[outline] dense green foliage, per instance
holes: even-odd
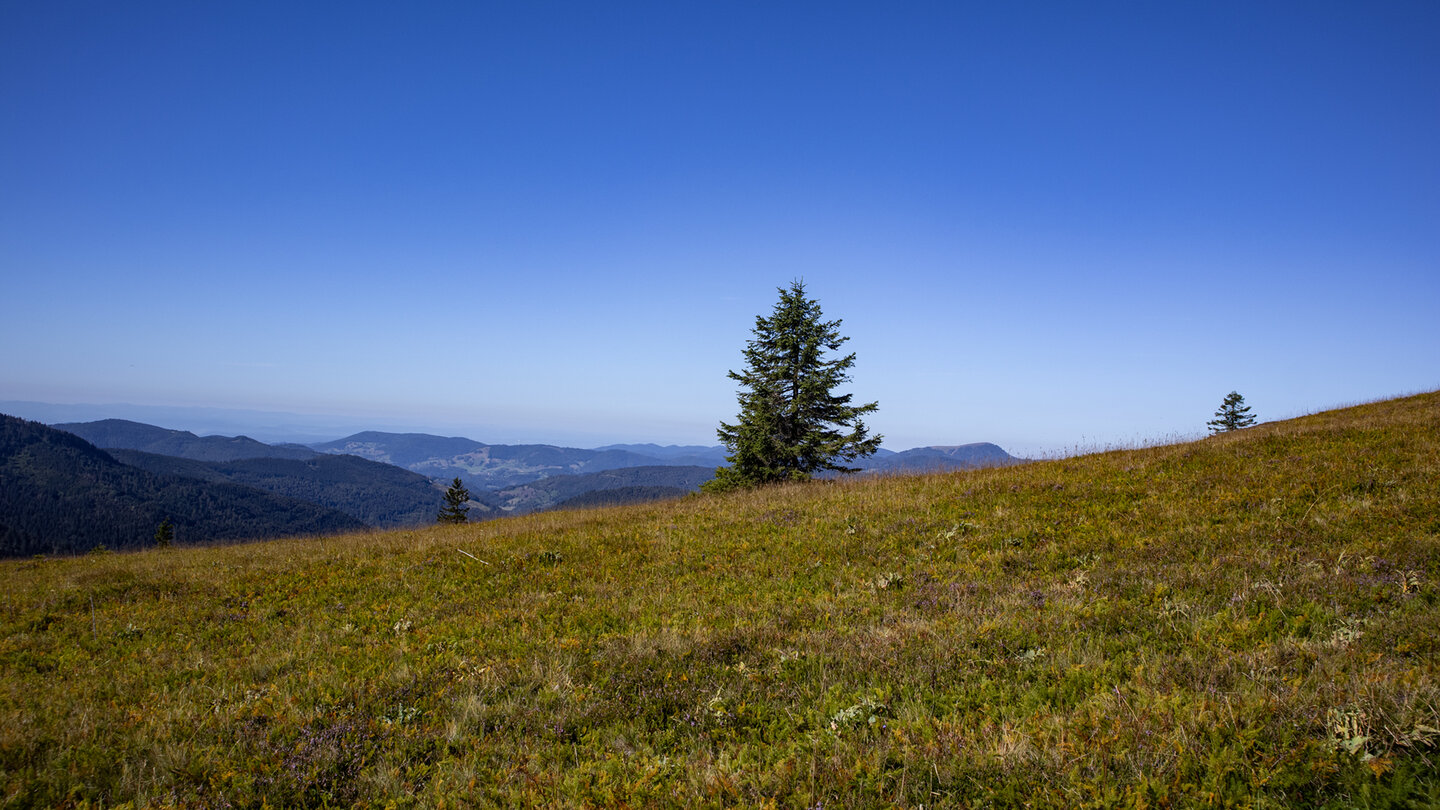
[[[1233,390],[1224,399],[1220,407],[1215,414],[1216,419],[1209,421],[1207,425],[1212,433],[1228,432],[1252,426],[1256,423],[1256,418],[1250,413],[1251,408],[1245,405],[1243,396]]]
[[[274,495],[251,487],[157,474],[123,464],[77,436],[32,422],[0,414],[0,556],[82,553],[103,545],[110,550],[141,548],[153,544],[156,527],[167,517],[173,522],[176,544],[357,531],[366,525],[349,515],[297,499]]]
[[[747,364],[742,372],[729,371],[729,377],[743,385],[739,395],[740,412],[736,424],[722,422],[717,434],[730,453],[728,466],[719,468],[705,489],[715,492],[775,482],[804,480],[822,471],[855,471],[843,463],[876,453],[883,437],[869,435],[861,417],[878,409],[878,403],[851,405],[852,394],[837,394],[835,389],[848,382],[855,354],[826,360],[826,351],[836,351],[849,339],[839,334],[840,320],[826,322],[817,301],[806,297],[803,282],[794,281],[789,289],[779,288],[780,297],[770,317],[759,316],[743,354]]]
[[[118,461],[156,473],[245,485],[275,494],[307,501],[346,513],[369,526],[391,528],[422,525],[433,521],[442,493],[435,483],[426,477],[395,466],[346,455],[315,455],[308,459],[252,458],[216,462],[198,461],[116,448],[107,452]]]
[[[467,504],[470,499],[470,494],[460,478],[456,476],[444,494],[443,503],[436,517],[437,522],[443,524],[462,524],[468,522],[467,514],[470,508]]]
[[[815,481],[644,506],[534,515],[470,525],[238,546],[0,563],[0,794],[8,806],[325,806],[1244,807],[1437,807],[1440,797],[1440,393],[1255,426],[1192,443],[937,475]]]
[[[168,548],[174,543],[175,531],[173,524],[168,517],[159,524],[153,537],[156,546],[160,548]]]

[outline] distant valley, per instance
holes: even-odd
[[[419,525],[433,522],[446,486],[457,476],[470,489],[472,521],[550,509],[601,506],[679,497],[695,491],[726,461],[724,447],[623,444],[587,449],[540,445],[492,445],[461,437],[365,431],[337,440],[309,444],[268,444],[243,436],[207,436],[119,419],[45,425],[2,415],[4,431],[0,449],[0,556],[84,552],[100,544],[115,549],[150,546],[156,526],[168,518],[176,527],[177,542],[223,541]],[[1021,463],[994,444],[978,443],[949,447],[926,447],[897,452],[884,450],[855,464],[866,474],[941,471]]]
[[[397,434],[372,431],[312,446],[317,452],[333,454],[347,454],[402,467],[429,477],[447,480],[458,476],[472,489],[497,490],[557,475],[573,475],[633,467],[660,466],[707,466],[713,468],[724,463],[725,451],[722,447],[689,449],[685,452],[648,455],[617,448],[587,449],[567,448],[548,445],[488,445],[469,439],[418,434]]]

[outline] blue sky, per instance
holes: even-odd
[[[1023,454],[1196,435],[1229,390],[1239,390],[1263,420],[1440,386],[1440,3],[1151,3],[40,3],[0,1],[0,400],[248,409],[331,416],[337,422],[457,433],[484,441],[715,443],[714,427],[737,412],[731,380],[756,315],[768,314],[780,287],[799,277],[852,341],[855,396],[882,406],[870,423],[891,448],[990,440]]]

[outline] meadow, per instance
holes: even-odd
[[[822,481],[637,506],[549,513],[453,527],[0,563],[0,807],[630,806],[925,807],[1439,807],[1440,795],[1440,392],[1289,419],[1192,442],[958,473]]]

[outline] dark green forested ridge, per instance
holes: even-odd
[[[107,453],[71,433],[0,414],[0,556],[83,553],[99,546],[114,550],[153,546],[156,529],[167,518],[173,522],[176,544],[223,541],[355,531],[366,527],[362,521],[333,509],[236,484],[157,474],[121,463]]]
[[[442,492],[431,479],[396,466],[345,455],[315,455],[308,459],[250,458],[224,462],[204,462],[128,450],[110,450],[110,454],[123,463],[156,472],[214,481],[224,481],[253,487],[275,494],[304,500],[346,513],[371,526],[386,528],[420,525],[432,522]]]
[[[75,434],[103,449],[131,449],[156,454],[205,461],[228,461],[251,458],[309,459],[318,454],[314,451],[297,445],[271,445],[243,436],[198,436],[193,433],[119,419],[107,419],[92,422],[55,424],[51,427]]]

